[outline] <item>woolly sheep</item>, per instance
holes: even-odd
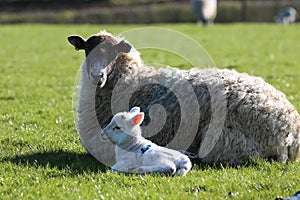
[[[102,162],[113,165],[115,161],[114,156],[109,153],[114,151],[114,147],[98,127],[105,127],[113,116],[112,109],[116,110],[113,106],[117,105],[111,97],[117,97],[117,102],[127,101],[122,97],[130,91],[125,89],[137,84],[143,80],[149,80],[154,84],[146,84],[138,88],[131,95],[127,109],[135,105],[140,107],[145,113],[145,119],[142,125],[143,133],[151,141],[161,146],[165,146],[178,136],[177,131],[181,128],[181,123],[185,123],[189,126],[197,125],[196,134],[191,136],[188,129],[182,133],[184,139],[178,141],[177,149],[182,148],[181,143],[189,139],[191,143],[185,150],[199,155],[202,149],[209,149],[207,154],[200,156],[202,162],[211,164],[218,163],[235,165],[245,163],[250,157],[268,159],[282,162],[300,160],[300,117],[296,109],[286,98],[284,94],[280,92],[260,78],[237,72],[233,70],[215,68],[182,70],[171,68],[156,69],[144,65],[138,51],[127,41],[103,31],[98,34],[91,36],[87,41],[79,36],[69,36],[69,41],[77,49],[84,49],[87,56],[81,67],[82,73],[78,104],[77,128],[83,146],[95,157]],[[187,81],[192,87],[196,97],[198,105],[182,118],[181,106],[191,104],[192,95],[185,95],[180,105],[171,88],[176,88],[185,94],[185,88],[179,85]],[[152,122],[151,113],[151,108],[160,104],[164,109],[165,122],[159,133],[152,135],[146,127]],[[221,129],[212,129],[218,137],[209,134],[211,122],[216,113],[221,115],[214,122]],[[101,76],[100,82],[96,85],[90,75],[91,71],[98,72]],[[121,47],[115,52],[112,60],[107,60],[107,55],[110,50],[104,48]],[[95,51],[95,60],[89,62],[89,54],[97,45],[101,51]],[[224,97],[225,106],[219,106],[220,99],[215,97]],[[197,111],[201,114],[197,119],[192,113]],[[217,140],[211,144],[206,142],[212,138]],[[217,120],[224,118],[223,124]],[[116,90],[118,85],[122,85],[121,89]],[[164,87],[158,83],[164,83]]]
[[[208,24],[212,24],[217,14],[217,0],[191,0],[190,2],[193,13],[196,15],[198,23],[201,24],[207,25]]]
[[[293,8],[291,7],[289,7],[285,9],[280,12],[278,16],[275,17],[275,21],[276,23],[280,23],[286,25],[288,25],[296,22],[297,15],[297,11]]]
[[[108,125],[103,129],[103,133],[109,138],[111,142],[115,144],[116,165],[112,166],[112,170],[117,172],[134,173],[155,173],[171,175],[176,175],[174,174],[185,176],[191,168],[191,162],[187,156],[177,151],[159,146],[144,138],[142,136],[140,125],[144,118],[144,113],[140,111],[140,107],[134,107],[128,112],[123,112],[116,114]]]

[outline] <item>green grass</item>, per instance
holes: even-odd
[[[84,52],[77,52],[67,43],[66,36],[73,34],[79,34],[86,37],[104,28],[114,33],[120,32],[141,26],[100,26],[80,25],[76,26],[66,25],[0,25],[0,39],[1,43],[0,54],[0,81],[1,85],[0,96],[0,199],[117,199],[121,198],[126,199],[273,199],[277,196],[290,196],[300,188],[300,168],[299,163],[280,164],[261,161],[253,161],[246,165],[235,168],[229,167],[220,168],[205,166],[196,167],[185,177],[131,176],[113,174],[107,168],[87,154],[79,142],[74,123],[72,108],[72,93],[75,77],[84,56]],[[180,24],[178,25],[157,25],[169,28],[185,33],[201,44],[211,55],[218,67],[222,68],[226,67],[262,77],[286,94],[288,98],[300,112],[300,75],[299,56],[300,48],[299,37],[300,25],[286,27],[268,24],[241,24],[217,25],[213,27],[203,28],[197,27],[193,24]],[[168,54],[158,54],[153,51],[143,51],[144,60],[149,63],[158,61],[174,66],[183,67],[183,62]]]

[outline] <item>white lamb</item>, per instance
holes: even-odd
[[[140,124],[141,124],[144,118],[144,113],[140,111],[140,107],[134,107],[128,113],[124,112],[116,114],[108,125],[103,130],[104,134],[109,138],[111,142],[115,144],[115,148],[116,164],[112,166],[112,171],[131,173],[155,173],[171,175],[186,175],[191,168],[192,167],[191,162],[187,156],[177,151],[159,146],[142,137]]]

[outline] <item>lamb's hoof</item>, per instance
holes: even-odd
[[[176,171],[177,176],[178,175],[181,176],[185,176],[188,172],[190,170],[184,169],[186,168],[182,168]]]
[[[176,167],[168,167],[161,169],[153,173],[155,174],[157,173],[161,175],[172,176],[174,176],[176,172]]]

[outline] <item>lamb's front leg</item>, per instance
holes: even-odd
[[[131,162],[124,160],[120,160],[122,161],[118,161],[115,165],[114,164],[111,168],[112,171],[114,172],[121,173],[119,172],[131,173],[131,171],[134,167],[135,168]]]
[[[176,168],[175,164],[171,165],[163,165],[161,164],[162,163],[151,166],[141,166],[137,168],[132,170],[131,172],[133,173],[146,174],[159,174],[170,175],[174,175],[176,172]]]
[[[184,176],[191,170],[192,166],[191,162],[188,158],[184,158],[183,160],[179,162],[179,167],[177,169],[176,174],[179,175]]]

